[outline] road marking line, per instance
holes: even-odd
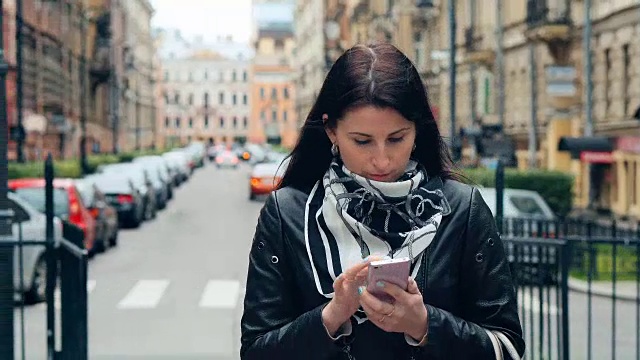
[[[155,308],[161,299],[169,284],[169,280],[140,280],[119,303],[117,307],[120,309],[146,309]]]
[[[87,290],[88,294],[91,294],[95,288],[96,284],[96,280],[88,280],[87,283]]]
[[[241,290],[239,281],[231,280],[211,280],[207,283],[199,304],[199,307],[205,308],[228,309],[232,309],[236,308],[239,294]]]
[[[540,312],[540,302],[538,297],[534,296],[532,300],[531,293],[525,292],[520,292],[518,298],[518,308],[519,310],[524,308],[525,311],[530,311],[536,314]],[[551,305],[544,300],[542,307],[543,314],[551,315],[553,316],[559,313],[558,307],[555,305]],[[546,299],[546,293],[545,296]]]

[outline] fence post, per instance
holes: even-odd
[[[502,160],[498,159],[497,163],[495,179],[496,197],[496,224],[499,231],[501,234],[503,231],[503,209],[504,187],[504,168]]]
[[[54,241],[54,209],[53,188],[54,170],[52,156],[49,152],[45,162],[44,174],[45,180],[45,209],[46,223],[45,227],[46,247],[46,294],[47,312],[46,316],[47,336],[47,350],[49,355],[48,359],[54,359],[56,350],[55,345],[56,334],[55,333],[55,301],[54,294],[56,283],[56,273],[57,265]]]
[[[569,321],[568,282],[569,270],[571,265],[572,251],[572,245],[571,241],[567,240],[566,241],[562,248],[561,288],[562,314],[561,318],[562,328],[562,360],[570,360],[570,339],[569,335],[570,333],[569,328],[570,324]]]

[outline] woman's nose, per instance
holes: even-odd
[[[378,149],[372,160],[372,164],[376,170],[384,171],[388,170],[389,167],[391,163],[391,158],[388,153],[388,151],[384,148],[380,148],[382,149]]]

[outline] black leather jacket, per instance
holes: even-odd
[[[428,311],[428,340],[426,345],[419,347],[409,345],[402,334],[385,332],[369,322],[354,326],[351,336],[332,341],[321,321],[321,311],[328,301],[316,291],[304,238],[304,210],[308,192],[290,188],[281,189],[271,194],[261,212],[251,250],[241,329],[241,359],[263,359],[349,359],[343,351],[345,343],[350,343],[352,357],[358,360],[393,359],[459,359],[492,360],[496,358],[490,338],[484,329],[500,330],[511,340],[521,357],[525,348],[509,266],[491,212],[476,189],[452,180],[445,180],[443,190],[453,212],[444,218],[436,237],[427,250],[420,272],[416,278]],[[503,348],[504,359],[510,359],[507,350]]]

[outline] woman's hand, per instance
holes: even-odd
[[[428,313],[421,294],[415,281],[410,277],[407,292],[394,284],[386,282],[379,282],[375,285],[381,290],[388,294],[396,300],[393,304],[379,300],[365,289],[361,289],[360,303],[366,313],[369,320],[380,328],[388,332],[395,332],[407,334],[414,339],[419,341],[425,336],[428,326]]]
[[[360,286],[364,284],[366,279],[369,263],[383,257],[374,256],[370,256],[362,262],[351,267],[337,277],[333,285],[334,291],[334,296],[323,310],[322,315],[323,322],[330,334],[334,334],[340,327],[344,323],[357,311],[360,306],[360,302],[358,290]]]

